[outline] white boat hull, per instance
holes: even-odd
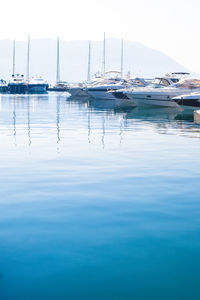
[[[88,95],[88,93],[86,89],[78,88],[70,88],[68,92],[70,93],[72,97],[87,97]]]
[[[88,94],[92,96],[93,98],[97,99],[114,100],[115,100],[115,96],[110,92],[108,91],[115,91],[119,89],[122,89],[124,86],[120,84],[121,85],[114,84],[112,85],[104,85],[100,86],[88,87]]]
[[[88,94],[94,98],[97,99],[111,100],[115,100],[115,97],[110,93],[103,91],[88,91]]]
[[[127,99],[119,99],[114,96],[111,92],[99,91],[88,91],[88,94],[92,96],[95,99],[100,101],[104,101],[105,104],[106,100],[109,106],[113,106],[115,108],[135,107],[136,106],[134,102],[130,99],[127,96]]]
[[[178,107],[178,106],[173,100],[167,99],[157,99],[153,98],[149,99],[147,97],[147,99],[139,97],[134,97],[130,97],[130,99],[138,106],[154,106],[171,107]]]
[[[137,106],[145,106],[149,105],[153,106],[170,107],[177,107],[179,106],[172,98],[177,96],[184,92],[183,91],[179,90],[170,90],[166,92],[157,92],[155,88],[155,92],[150,91],[150,92],[146,91],[142,93],[143,92],[139,92],[139,94],[137,91],[131,92],[127,92],[126,94],[128,98],[134,101]],[[190,93],[190,91],[189,90],[185,91],[185,92]]]

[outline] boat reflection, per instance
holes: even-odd
[[[149,108],[141,107],[136,107],[129,113],[127,113],[126,118],[129,119],[137,119],[148,120],[148,121],[152,120],[156,121],[163,120],[168,121],[179,120],[192,121],[193,123],[193,114],[189,111],[185,111],[181,109],[177,108],[163,107],[162,108],[156,107],[147,107]]]
[[[45,100],[46,102],[48,99],[48,95],[23,95],[19,94],[21,95],[1,95],[2,111],[4,113],[5,108],[10,106],[11,104],[12,106],[12,120],[13,130],[14,146],[17,146],[17,131],[19,135],[21,130],[22,131],[26,126],[27,131],[28,145],[30,147],[32,143],[31,134],[31,111],[34,112],[36,104],[38,104]]]
[[[160,134],[176,134],[194,138],[200,138],[200,129],[199,125],[195,124],[193,117],[193,112],[188,110],[184,110],[175,108],[145,108],[136,108],[129,113],[125,114],[125,118],[131,122],[136,121],[141,121],[145,123],[150,123],[153,128]]]
[[[184,110],[180,107],[181,108],[167,107],[153,107],[144,108],[146,107],[124,108],[119,109],[115,107],[111,101],[100,99],[93,99],[85,97],[82,103],[82,98],[76,99],[71,97],[67,100],[71,101],[76,102],[80,105],[81,103],[87,104],[86,107],[88,111],[90,110],[99,113],[101,112],[104,113],[102,121],[102,131],[103,133],[102,142],[105,147],[105,115],[109,120],[109,116],[118,116],[120,124],[119,127],[119,133],[122,143],[123,137],[123,132],[132,128],[133,121],[143,121],[146,125],[147,121],[158,133],[163,134],[179,134],[190,137],[200,137],[200,129],[198,125],[194,124],[193,119],[193,112],[188,110]],[[89,121],[89,131],[87,131],[91,133],[91,125]],[[173,133],[172,129],[176,129]]]
[[[72,137],[77,142],[80,137],[90,145],[101,145],[103,150],[109,145],[113,135],[116,136],[116,145],[122,145],[127,139],[130,132],[146,131],[151,130],[159,134],[182,135],[186,137],[200,138],[200,126],[193,123],[193,115],[192,111],[185,111],[174,108],[160,108],[156,107],[123,109],[115,109],[112,105],[107,105],[106,101],[96,100],[94,101],[86,97],[82,99],[71,97],[70,98],[65,95],[49,94],[51,95],[1,95],[1,122],[3,130],[11,130],[14,146],[26,144],[30,148],[33,144],[42,143],[45,145],[53,141],[59,154],[66,145],[67,141],[70,141]]]

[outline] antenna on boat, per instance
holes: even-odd
[[[27,56],[27,65],[26,76],[26,80],[29,80],[29,74],[30,60],[30,34],[28,37],[28,41]]]
[[[57,39],[57,69],[56,82],[58,83],[60,80],[60,56],[59,41],[59,36]]]
[[[102,73],[104,77],[105,75],[105,52],[106,48],[105,50],[106,46],[106,40],[105,31],[104,33],[104,38],[103,49],[103,53],[102,68]]]
[[[88,83],[91,79],[91,41],[89,41],[89,46],[88,61],[88,68],[87,81]]]
[[[121,43],[121,78],[123,78],[123,61],[124,63],[123,58],[123,54],[124,50],[123,52],[124,48],[123,50],[124,42],[122,38]]]
[[[15,75],[15,40],[13,40],[13,66],[12,75]]]

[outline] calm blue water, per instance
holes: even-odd
[[[1,96],[0,105],[0,300],[86,299],[90,300],[103,299],[132,299],[136,300],[151,299],[200,299],[199,279],[200,275],[200,194],[199,190],[200,168],[200,127],[192,123],[192,115],[186,115],[167,109],[132,110],[132,112],[115,111],[101,102],[69,100],[66,95],[51,94],[42,96]]]

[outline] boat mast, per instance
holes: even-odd
[[[26,79],[28,82],[29,78],[29,74],[30,60],[30,34],[28,37],[28,41],[27,56],[27,66]]]
[[[59,46],[59,36],[57,39],[57,69],[56,82],[57,84],[60,80],[60,55],[59,51],[60,53]]]
[[[105,54],[106,48],[105,50],[106,46],[106,42],[105,31],[104,33],[104,38],[103,49],[103,53],[102,68],[102,73],[104,77],[105,75]]]
[[[88,68],[87,81],[88,83],[91,79],[91,41],[89,41],[89,46],[88,61]]]
[[[12,75],[15,75],[15,40],[13,40],[13,66]]]
[[[123,78],[123,62],[124,64],[123,57],[123,51],[124,53],[123,49],[123,45],[124,43],[122,38],[121,43],[121,78]]]

